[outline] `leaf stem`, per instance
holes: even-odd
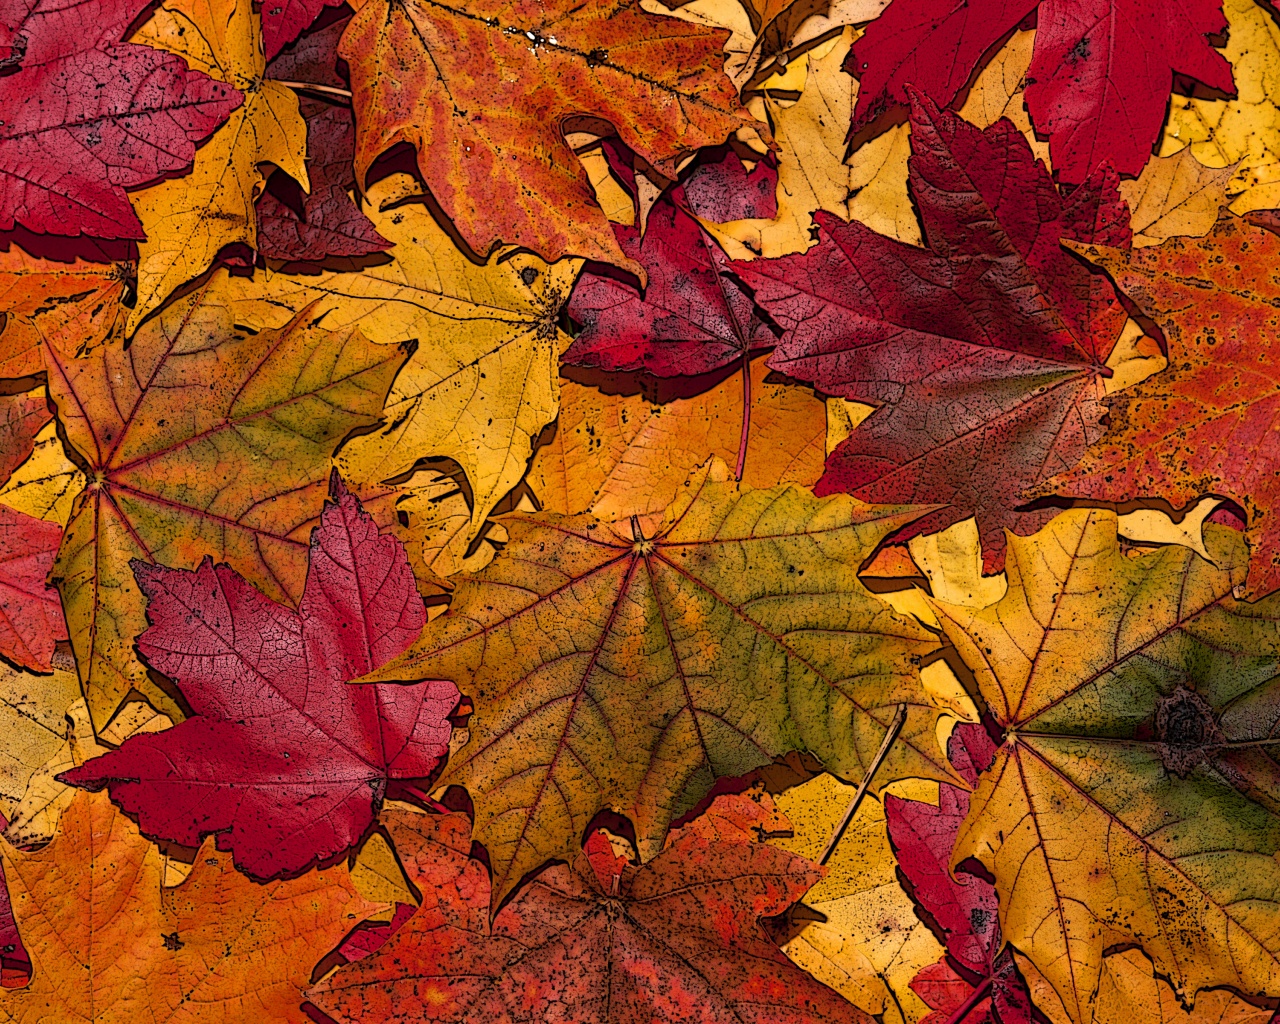
[[[961,1024],[972,1010],[988,995],[992,984],[992,977],[988,974],[961,1006],[951,1015],[946,1024]]]
[[[870,784],[904,725],[907,714],[907,705],[903,703],[898,705],[896,713],[875,756],[844,813],[843,817],[833,833],[818,863],[823,866],[827,863],[852,820]]]
[[[335,87],[312,83],[284,80],[275,80],[281,85],[297,90],[318,92],[351,99],[353,94],[350,90]]]
[[[752,396],[750,359],[750,348],[744,345],[742,358],[743,392],[743,413],[739,447],[735,471],[735,479],[741,481],[743,477],[749,437]]]

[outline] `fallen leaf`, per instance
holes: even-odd
[[[175,703],[149,679],[134,651],[134,638],[146,628],[143,597],[128,566],[131,558],[188,567],[211,553],[277,601],[298,602],[306,570],[307,537],[322,504],[334,449],[352,430],[377,424],[388,387],[406,357],[399,348],[373,345],[351,329],[328,331],[313,324],[320,311],[297,315],[279,329],[256,333],[238,328],[227,301],[202,290],[182,298],[144,326],[125,349],[117,339],[79,360],[46,348],[50,393],[67,440],[92,476],[78,496],[53,569],[94,726],[101,729],[132,688],[176,721],[183,716]]]
[[[70,518],[74,499],[85,487],[85,476],[67,457],[54,422],[49,422],[35,437],[30,457],[15,470],[0,490],[0,503],[32,517],[54,523],[65,528]]]
[[[1275,72],[1280,65],[1280,27],[1265,8],[1251,0],[1223,0],[1222,8],[1227,22],[1227,43],[1219,52],[1230,62],[1237,88],[1235,100],[1215,100],[1174,93],[1158,154],[1166,158],[1187,147],[1197,161],[1209,168],[1235,168],[1225,191],[1234,198],[1230,208],[1237,214],[1280,206],[1280,111],[1275,104],[1280,95]]]
[[[988,128],[1003,118],[1008,119],[1027,141],[1035,158],[1043,162],[1047,168],[1052,169],[1048,143],[1037,136],[1026,109],[1025,90],[1034,48],[1035,30],[1016,30],[978,74],[957,112],[961,118],[979,128]]]
[[[1007,588],[1006,579],[1000,574],[984,576],[982,572],[982,549],[976,519],[968,518],[936,533],[913,537],[908,543],[908,549],[914,562],[928,579],[930,593],[934,598],[952,604],[977,608],[990,606],[1002,598]]]
[[[916,972],[942,955],[941,946],[915,912],[911,900],[898,881],[882,803],[865,797],[827,865],[827,875],[807,894],[804,904],[792,911],[783,952],[801,968],[886,1024],[916,1024],[928,1010],[909,985]],[[844,813],[853,791],[825,773],[778,796],[779,806],[794,824],[794,837],[769,840],[772,845],[811,859],[819,857]],[[815,912],[821,919],[808,920]]]
[[[382,523],[390,518],[374,507],[375,498],[394,503],[402,489],[385,483],[412,471],[420,458],[447,457],[461,465],[471,488],[471,523],[468,542],[478,534],[491,510],[524,476],[534,439],[556,415],[559,398],[557,358],[569,340],[556,323],[582,262],[570,259],[550,266],[536,257],[507,248],[479,267],[459,252],[419,199],[403,196],[410,179],[395,174],[369,189],[365,207],[380,234],[397,245],[395,261],[356,272],[328,272],[308,277],[266,273],[260,280],[218,274],[212,284],[234,311],[236,321],[257,329],[278,328],[312,305],[332,329],[357,330],[377,344],[420,342],[389,393],[384,414],[387,428],[351,439],[337,458],[343,477]]]
[[[264,5],[262,26],[264,50],[267,62],[274,60],[283,48],[295,40],[312,24],[325,8],[341,6],[339,0],[282,0],[273,6]],[[305,43],[294,47],[291,52],[296,53]]]
[[[1212,560],[1212,556],[1204,546],[1203,527],[1209,516],[1222,505],[1222,499],[1210,497],[1201,500],[1175,523],[1168,514],[1152,509],[1140,509],[1118,517],[1117,523],[1119,535],[1134,542],[1146,544],[1183,544],[1207,560]]]
[[[68,665],[41,676],[3,663],[0,667],[0,716],[5,742],[0,754],[0,813],[11,821],[32,777],[64,743],[66,714],[69,706],[79,698],[79,684],[73,666]]]
[[[1134,247],[1157,245],[1168,238],[1178,236],[1200,237],[1209,233],[1217,221],[1220,207],[1227,204],[1226,188],[1236,169],[1232,166],[1216,169],[1201,165],[1188,148],[1174,156],[1152,158],[1136,180],[1120,182],[1119,190],[1131,210],[1130,223],[1134,233]]]
[[[239,91],[147,46],[121,41],[124,33],[146,5],[138,0],[82,0],[70,3],[11,2],[0,16],[0,31],[6,40],[5,87],[0,103],[0,231],[20,225],[35,234],[90,235],[105,239],[144,238],[125,192],[189,165],[199,143],[224,123],[243,98]]]
[[[735,364],[746,366],[752,353],[775,345],[776,337],[730,269],[730,262],[684,207],[684,190],[679,186],[652,205],[642,237],[638,227],[612,226],[624,254],[646,271],[647,283],[642,291],[634,282],[619,277],[613,268],[589,265],[573,287],[567,313],[583,328],[560,359],[564,364],[612,371],[645,371],[660,377],[705,374]]]
[[[692,1017],[713,1024],[784,1016],[800,1024],[846,1021],[869,1024],[869,1018],[791,965],[761,931],[758,918],[781,912],[820,876],[820,870],[798,857],[762,844],[717,842],[689,834],[639,868],[616,856],[603,832],[595,831],[571,864],[552,865],[534,879],[488,923],[489,885],[483,866],[467,857],[470,844],[465,816],[415,816],[416,842],[407,850],[406,867],[424,896],[424,905],[376,954],[341,968],[307,993],[308,999],[340,1024],[376,1020],[494,1021],[565,1019],[627,1024]],[[393,832],[400,847],[404,829]]]
[[[119,264],[106,266],[77,259],[66,263],[32,257],[14,244],[0,255],[0,310],[6,318],[0,332],[0,377],[19,378],[37,374],[45,370],[40,344],[51,344],[66,353],[87,352],[107,339],[115,330],[129,267]]]
[[[365,675],[408,647],[427,621],[404,551],[394,538],[384,537],[335,475],[333,495],[312,538],[306,585],[297,612],[265,597],[231,569],[207,558],[195,572],[134,562],[139,586],[147,596],[150,626],[137,643],[147,662],[176,682],[196,715],[167,731],[130,738],[121,748],[62,775],[62,781],[96,790],[109,786],[112,798],[137,820],[144,834],[191,846],[215,833],[219,849],[234,852],[237,867],[258,879],[296,873],[354,847],[374,819],[376,807],[396,780],[429,777],[445,753],[458,692],[450,682],[430,681],[409,687],[347,688],[346,681]]]
[[[274,171],[257,203],[257,250],[268,259],[320,262],[327,256],[364,256],[390,248],[349,194],[356,184],[353,165],[356,129],[351,107],[332,93],[317,91],[299,96],[299,108],[307,127],[309,191],[302,194],[298,211],[271,189],[277,185],[282,192],[301,191],[285,170]],[[345,92],[346,81],[337,74],[337,45],[348,19],[343,19],[302,37],[294,46],[271,61],[265,72],[272,78],[307,84]],[[263,17],[269,20],[276,8],[266,5]],[[286,11],[303,3],[292,0],[284,5]],[[270,36],[268,31],[268,60],[270,56]]]
[[[919,226],[906,189],[908,146],[908,129],[898,126],[857,150],[845,164],[845,135],[858,84],[841,68],[856,33],[847,27],[842,35],[809,51],[797,64],[807,70],[799,99],[791,103],[765,93],[765,106],[779,152],[777,216],[713,224],[696,204],[693,211],[703,218],[705,227],[735,260],[749,260],[761,255],[770,258],[807,250],[814,242],[813,213],[822,211],[865,224],[868,228],[908,243],[920,242]]]
[[[50,672],[56,641],[68,639],[58,592],[45,584],[63,534],[58,525],[34,518],[0,504],[0,656],[22,668],[40,672]]]
[[[877,777],[877,788],[904,775],[950,777],[932,734],[939,713],[918,691],[913,661],[932,648],[930,633],[893,613],[862,588],[853,572],[886,535],[910,521],[921,510],[869,507],[844,496],[820,501],[796,486],[754,491],[738,490],[715,463],[678,496],[660,522],[606,525],[589,516],[511,515],[499,519],[511,537],[503,552],[475,576],[458,577],[451,607],[405,654],[369,677],[372,681],[451,677],[464,684],[474,703],[470,743],[453,757],[439,783],[465,786],[475,805],[476,838],[490,851],[496,902],[548,859],[569,856],[596,812],[610,806],[633,818],[642,858],[657,852],[671,819],[694,807],[718,777],[741,775],[793,749],[808,749],[833,771],[857,781],[874,754],[899,701],[911,705],[907,725]]]
[[[776,834],[791,832],[792,824],[760,782],[741,792],[728,792],[719,794],[695,817],[671,829],[664,845],[668,847],[678,842],[685,834],[694,834],[707,841],[722,842],[762,842]]]
[[[473,252],[486,256],[500,242],[523,246],[552,262],[570,253],[635,269],[619,248],[607,220],[595,201],[585,172],[563,137],[563,119],[586,116],[611,122],[624,144],[657,168],[700,146],[720,144],[741,127],[755,125],[720,69],[719,33],[650,14],[620,0],[593,0],[585,5],[549,0],[523,7],[495,0],[456,9],[439,2],[364,0],[348,26],[339,51],[350,67],[358,129],[355,164],[357,181],[363,184],[372,161],[398,141],[413,144],[425,183]],[[393,79],[382,72],[389,65],[401,69]]]
[[[307,133],[293,89],[266,78],[259,15],[252,10],[250,0],[233,0],[225,12],[218,0],[167,0],[132,38],[180,56],[189,67],[231,84],[244,95],[244,103],[198,153],[190,173],[182,178],[164,181],[133,194],[133,204],[147,236],[139,245],[136,304],[126,319],[129,334],[180,286],[206,272],[221,248],[235,242],[257,247],[254,202],[266,178],[259,165],[270,162],[307,189],[306,148]]]
[[[1110,285],[1059,246],[1059,237],[1104,237],[1121,245],[1128,237],[1127,216],[1112,175],[1099,174],[1064,201],[1016,128],[1003,120],[983,132],[921,99],[913,109],[911,185],[931,249],[913,248],[819,212],[822,241],[807,253],[734,265],[784,334],[768,365],[834,396],[880,406],[830,455],[818,493],[845,491],[870,502],[947,502],[951,506],[913,524],[912,533],[933,532],[976,513],[988,573],[999,570],[1005,528],[1029,533],[1049,520],[1050,511],[1018,511],[1024,489],[1070,467],[1102,432],[1104,363],[1124,328],[1126,316]],[[1000,465],[998,475],[976,470],[981,465]]]
[[[1280,612],[1274,599],[1253,606],[1233,599],[1230,591],[1242,579],[1246,554],[1238,532],[1212,524],[1204,529],[1213,564],[1178,544],[1131,556],[1121,551],[1114,512],[1081,509],[1062,513],[1038,535],[1009,538],[1008,591],[999,604],[980,610],[932,602],[947,637],[971,670],[1003,738],[993,765],[980,779],[952,856],[952,866],[974,856],[995,876],[1002,933],[1048,980],[1076,1024],[1091,1020],[1106,948],[1138,944],[1181,993],[1227,984],[1250,996],[1274,990],[1280,981],[1280,938],[1265,923],[1273,919],[1280,882],[1280,817],[1274,786],[1275,685],[1280,664]]]
[[[45,396],[45,389],[41,387],[31,392],[0,396],[0,486],[6,485],[15,469],[28,459],[34,450],[36,438],[52,419]]]
[[[1169,344],[1169,368],[1107,399],[1111,428],[1070,472],[1044,484],[1040,489],[1116,501],[1159,495],[1177,508],[1212,492],[1233,499],[1246,511],[1252,557],[1246,593],[1259,596],[1280,587],[1280,516],[1276,512],[1276,482],[1280,469],[1280,447],[1276,442],[1276,418],[1280,408],[1280,375],[1272,348],[1276,333],[1274,298],[1280,296],[1280,238],[1228,213],[1203,240],[1173,240],[1131,254],[1097,245],[1077,249],[1091,263],[1106,270],[1116,283],[1163,331]],[[1212,303],[1213,315],[1205,316],[1205,303]]]
[[[1078,185],[1106,161],[1122,174],[1138,175],[1160,136],[1175,72],[1230,94],[1235,92],[1229,63],[1209,45],[1208,38],[1226,27],[1219,0],[1201,0],[1172,7],[1145,0],[1091,1],[1086,5],[1047,0],[988,0],[975,10],[964,0],[954,0],[941,8],[922,0],[896,0],[868,28],[851,53],[846,68],[860,78],[861,89],[851,128],[856,131],[891,108],[907,104],[913,87],[943,107],[959,94],[989,48],[1033,12],[1038,12],[1035,42],[1024,96],[1035,128],[1048,136],[1054,169],[1062,181]],[[1111,72],[1117,65],[1129,69],[1124,76]]]
[[[176,889],[161,889],[162,856],[105,797],[80,793],[65,813],[53,842],[36,852],[23,852],[0,840],[0,855],[20,932],[33,966],[32,982],[24,988],[0,989],[0,1020],[23,1024],[56,1020],[111,1019],[146,1019],[174,1024],[253,1024],[266,1019],[305,1024],[309,1019],[297,1006],[313,965],[362,917],[377,908],[354,893],[344,866],[266,885],[255,885],[233,870],[229,859],[207,844],[198,854],[192,875]]]
[[[733,465],[743,449],[743,483],[756,489],[791,482],[811,486],[822,473],[826,424],[824,403],[808,389],[785,383],[770,383],[763,356],[751,361],[749,422],[744,423],[744,382],[740,371],[694,397],[655,402],[643,394],[616,394],[566,380],[561,382],[561,406],[552,437],[535,450],[527,481],[543,510],[573,515],[588,511],[601,520],[616,521],[631,515],[662,511],[695,470],[713,456]]]

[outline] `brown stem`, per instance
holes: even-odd
[[[822,866],[827,863],[852,820],[874,776],[885,759],[892,745],[903,727],[907,714],[907,704],[898,704],[896,713],[878,750],[848,806],[842,819],[833,833],[818,862]]]
[[[351,99],[353,94],[350,90],[312,83],[283,80],[276,80],[280,85],[301,91],[312,91]]]
[[[750,349],[744,346],[742,371],[743,379],[743,413],[739,447],[735,471],[735,479],[741,481],[743,477],[749,436],[752,395],[751,380]]]

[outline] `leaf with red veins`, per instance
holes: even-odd
[[[910,183],[929,248],[908,246],[822,212],[814,215],[823,235],[806,253],[733,265],[758,302],[785,332],[768,365],[831,395],[881,406],[832,453],[817,492],[844,491],[875,502],[943,502],[953,506],[912,524],[911,533],[931,532],[976,514],[987,572],[1003,565],[1004,529],[1029,534],[1045,524],[1050,512],[1015,512],[1025,490],[1072,466],[1102,433],[1104,364],[1127,318],[1110,284],[1060,248],[1059,238],[1084,231],[1127,242],[1127,214],[1110,171],[1100,171],[1069,200],[1062,199],[1023,136],[1006,120],[981,131],[918,95],[912,113]],[[998,475],[981,471],[988,465],[1002,466]]]
[[[851,131],[857,131],[891,108],[908,103],[911,86],[946,107],[962,92],[987,51],[1037,8],[1037,32],[1024,96],[1035,129],[1048,136],[1053,165],[1062,182],[1081,183],[1100,165],[1109,161],[1122,175],[1137,175],[1149,159],[1161,131],[1175,72],[1227,93],[1235,93],[1230,66],[1208,41],[1226,28],[1220,0],[1190,0],[1180,5],[1152,0],[977,0],[895,0],[854,44],[844,69],[861,81]]]
[[[345,684],[395,657],[418,637],[426,617],[402,544],[384,535],[335,476],[333,496],[312,536],[310,565],[299,611],[268,600],[231,569],[207,559],[193,572],[134,562],[139,585],[148,596],[151,625],[137,643],[150,664],[176,681],[196,714],[168,731],[131,737],[120,748],[59,776],[66,782],[95,790],[105,787],[147,835],[192,846],[216,832],[219,848],[233,852],[238,866],[258,880],[300,871],[352,848],[370,825],[390,782],[429,776],[445,755],[458,693],[452,682],[426,681],[407,686],[350,687]]]
[[[649,283],[645,289],[610,267],[590,265],[575,285],[568,306],[569,315],[584,328],[562,357],[564,363],[613,371],[644,371],[662,377],[703,374],[741,361],[751,352],[774,346],[777,338],[731,270],[731,263],[684,207],[683,191],[678,187],[651,207],[643,238],[636,226],[612,226],[623,252],[646,269]]]
[[[2,79],[0,91],[0,231],[20,225],[36,233],[139,239],[145,236],[125,192],[189,167],[197,145],[223,123],[244,98],[237,89],[188,68],[181,59],[146,46],[122,42],[121,37],[146,4],[101,0],[63,5],[7,1],[0,9],[0,44],[7,48],[6,66],[20,68]]]
[[[0,504],[0,655],[27,669],[44,672],[52,671],[51,659],[57,641],[67,639],[67,631],[58,592],[45,584],[63,534],[58,524],[37,519]]]
[[[544,870],[501,910],[489,929],[487,875],[476,862],[464,860],[466,833],[450,835],[451,843],[432,843],[440,867],[415,857],[406,868],[423,893],[435,890],[418,913],[375,954],[340,969],[310,991],[307,998],[340,1024],[372,1019],[513,1022],[558,1019],[619,1024],[656,1020],[693,1020],[713,1024],[784,1019],[795,1024],[870,1024],[870,1018],[793,965],[764,934],[758,919],[782,912],[821,877],[821,869],[797,856],[764,844],[710,841],[698,835],[685,835],[648,863],[636,868],[615,854],[602,833],[596,831],[571,865],[556,864]],[[423,815],[424,825],[455,833],[467,820],[460,814],[438,819]]]
[[[269,259],[320,262],[327,256],[359,257],[391,248],[391,243],[380,236],[369,219],[357,206],[349,193],[355,186],[354,158],[355,124],[350,106],[346,102],[323,100],[304,93],[299,95],[299,106],[307,125],[307,148],[311,191],[305,194],[283,170],[274,172],[256,206],[258,225],[258,250]],[[275,58],[267,69],[268,77],[345,89],[346,83],[337,73],[337,44],[348,20],[344,18],[301,38],[295,46]]]

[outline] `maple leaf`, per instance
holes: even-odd
[[[33,452],[36,439],[52,418],[42,387],[34,392],[0,396],[0,486],[8,482],[13,473]]]
[[[947,956],[923,969],[910,984],[935,1011],[928,1019],[933,1024],[943,1024],[957,1015],[963,1006],[991,1008],[1003,1024],[1031,1020],[1029,997],[1008,949],[1003,949],[997,913],[998,901],[994,885],[968,872],[952,874],[951,863],[957,833],[969,810],[969,793],[960,787],[939,783],[938,805],[886,795],[885,816],[898,863],[914,897],[946,936]],[[996,749],[981,725],[960,723],[949,738],[950,759],[972,788],[977,785],[979,773],[990,766]]]
[[[563,137],[562,120],[586,115],[611,122],[625,145],[659,169],[684,152],[720,143],[743,126],[758,126],[739,104],[734,90],[717,65],[722,34],[651,14],[624,0],[591,0],[586,5],[550,0],[522,6],[503,0],[485,0],[459,9],[439,2],[365,0],[351,20],[338,51],[350,68],[358,131],[355,169],[362,184],[374,159],[398,141],[414,145],[426,184],[474,253],[488,254],[499,241],[526,247],[552,262],[569,253],[636,269],[620,248],[595,200],[585,172]],[[394,76],[384,75],[385,67],[404,69]]]
[[[119,749],[62,775],[63,782],[98,789],[109,785],[112,798],[136,818],[144,834],[190,845],[215,832],[220,849],[234,852],[237,866],[257,879],[296,872],[352,848],[369,825],[390,781],[429,776],[446,752],[457,691],[451,683],[431,681],[408,687],[348,688],[343,684],[374,669],[407,648],[427,620],[402,545],[384,536],[334,474],[333,495],[312,538],[306,585],[297,611],[268,599],[227,566],[206,559],[195,572],[134,563],[139,586],[147,596],[150,626],[137,643],[149,663],[176,681],[196,715],[171,730],[131,738]]]
[[[705,840],[719,842],[759,842],[773,835],[791,832],[792,824],[759,782],[740,792],[723,792],[718,794],[694,817],[672,827],[663,846],[669,847],[678,842],[683,835],[696,834]]]
[[[1230,66],[1207,40],[1225,28],[1221,0],[1198,0],[1173,7],[1144,0],[1089,0],[1084,4],[1059,0],[986,0],[977,12],[961,0],[952,0],[940,8],[927,0],[895,0],[855,44],[845,68],[860,79],[861,89],[853,120],[853,131],[869,123],[891,106],[908,103],[910,86],[944,107],[958,95],[988,49],[1032,12],[1038,10],[1035,42],[1025,95],[1032,122],[1049,138],[1053,165],[1063,182],[1081,183],[1102,163],[1109,161],[1120,174],[1137,175],[1149,158],[1161,131],[1175,72],[1230,94],[1235,92]],[[1130,69],[1125,76],[1113,74],[1118,65]]]
[[[130,689],[136,688],[176,721],[181,711],[149,678],[133,651],[134,637],[146,628],[143,598],[128,567],[131,558],[186,566],[212,553],[277,601],[298,602],[306,569],[306,537],[323,501],[334,449],[352,430],[377,424],[387,390],[407,355],[396,347],[371,345],[357,331],[325,331],[305,312],[278,329],[255,334],[235,327],[231,308],[206,290],[188,295],[148,322],[125,349],[118,339],[77,360],[46,347],[50,394],[69,444],[91,476],[76,500],[53,570],[95,726],[104,726]]]
[[[1043,973],[1076,1024],[1090,1020],[1106,948],[1139,945],[1180,993],[1227,985],[1248,996],[1274,991],[1280,980],[1280,939],[1265,923],[1274,919],[1280,882],[1280,818],[1275,792],[1275,687],[1280,660],[1280,608],[1274,598],[1252,606],[1230,597],[1242,576],[1246,555],[1239,533],[1209,523],[1203,533],[1213,563],[1176,544],[1132,556],[1120,550],[1115,513],[1098,510],[1065,511],[1033,538],[1009,537],[1008,592],[996,605],[979,610],[931,602],[944,631],[977,678],[977,685],[1004,737],[992,766],[980,779],[953,853],[952,865],[974,856],[995,876],[1002,935]]]
[[[80,792],[65,813],[53,842],[34,852],[22,852],[0,839],[0,855],[21,934],[34,968],[29,986],[0,990],[0,1021],[17,1024],[70,1020],[146,1019],[169,1024],[255,1024],[265,1019],[304,1024],[309,1020],[297,1007],[313,966],[355,923],[376,909],[353,890],[345,866],[265,885],[255,885],[233,870],[229,859],[208,845],[198,851],[191,875],[178,887],[162,889],[162,856],[105,797]]]
[[[1234,172],[1234,167],[1219,169],[1206,167],[1197,161],[1188,148],[1174,156],[1153,158],[1136,180],[1121,182],[1119,191],[1130,208],[1135,247],[1160,244],[1165,239],[1176,236],[1203,236],[1211,231],[1218,218],[1220,207],[1227,204],[1226,187]]]
[[[57,424],[51,421],[35,437],[30,457],[13,472],[0,490],[0,503],[38,519],[53,523],[64,528],[69,520],[75,496],[83,489],[85,481],[83,473],[67,459],[57,432]],[[47,404],[44,386],[39,389],[40,401]]]
[[[0,814],[12,820],[33,776],[64,743],[66,709],[79,698],[79,685],[73,665],[64,663],[41,675],[0,664],[0,724],[5,736],[4,750],[0,755]],[[0,938],[0,954],[6,943]]]
[[[1130,254],[1094,245],[1079,250],[1088,260],[1108,271],[1119,287],[1163,330],[1169,346],[1169,368],[1109,398],[1111,427],[1070,473],[1046,482],[1037,492],[1050,490],[1119,501],[1142,495],[1159,495],[1177,508],[1211,492],[1236,500],[1248,515],[1247,536],[1253,549],[1247,593],[1261,595],[1280,587],[1280,507],[1276,503],[1280,451],[1271,437],[1280,403],[1280,377],[1275,358],[1276,330],[1273,300],[1280,296],[1280,238],[1228,213],[1205,239],[1174,239]]]
[[[274,171],[257,205],[258,251],[267,258],[319,262],[328,255],[361,256],[387,249],[391,244],[381,237],[348,192],[355,186],[354,168],[355,124],[350,107],[327,92],[315,91],[312,96],[301,95],[298,105],[307,125],[309,192],[302,196],[299,211],[271,190],[274,185],[287,197],[297,186],[284,171]],[[306,35],[288,51],[277,56],[267,67],[268,76],[345,92],[346,82],[336,73],[338,41],[349,19],[343,19]]]
[[[661,377],[709,373],[735,363],[747,366],[752,352],[772,347],[778,340],[730,269],[730,261],[683,208],[683,190],[678,186],[651,207],[643,235],[635,226],[612,225],[623,252],[647,272],[647,284],[643,291],[606,268],[588,266],[575,285],[568,304],[568,313],[583,329],[562,356],[562,363],[614,371],[643,370]]]
[[[307,993],[308,998],[340,1024],[379,1019],[510,1022],[560,1016],[616,1024],[691,1017],[714,1024],[784,1017],[799,1023],[871,1020],[789,963],[762,932],[757,919],[782,911],[821,876],[821,870],[795,855],[761,844],[711,841],[690,833],[638,868],[614,853],[603,833],[596,830],[571,864],[553,865],[533,880],[488,924],[489,886],[483,866],[467,857],[470,845],[465,816],[398,815],[389,819],[412,880],[424,893],[424,905],[375,955],[341,968]]]
[[[305,161],[307,133],[293,89],[266,78],[259,17],[248,0],[233,0],[225,11],[220,0],[167,0],[132,38],[178,55],[191,67],[235,86],[246,99],[197,155],[190,175],[158,183],[133,195],[133,204],[147,234],[139,249],[136,306],[128,313],[127,330],[131,333],[180,286],[204,273],[224,246],[239,242],[256,249],[255,201],[265,179],[259,164],[273,164],[306,189],[309,180]]]
[[[745,388],[740,371],[694,397],[657,401],[666,395],[617,394],[565,380],[561,384],[561,405],[552,436],[537,447],[526,478],[542,510],[570,514],[590,511],[600,519],[614,520],[663,510],[694,471],[713,456],[732,464],[742,451],[743,484],[754,489],[792,481],[810,487],[822,473],[827,422],[825,404],[809,390],[784,383],[770,383],[763,357],[752,360],[750,382]],[[750,401],[750,419],[743,447],[743,409]]]
[[[51,344],[67,353],[91,350],[111,335],[116,325],[127,276],[126,265],[103,266],[76,258],[71,264],[33,257],[14,244],[0,255],[0,310],[6,319],[0,331],[0,375],[7,378],[19,378],[44,372],[41,344]]]
[[[883,538],[923,510],[866,506],[845,496],[819,500],[797,487],[741,492],[727,480],[724,464],[712,465],[683,490],[659,524],[606,525],[589,516],[501,516],[510,541],[489,566],[474,575],[457,577],[452,606],[405,654],[367,678],[374,681],[448,677],[465,683],[475,706],[468,745],[452,757],[440,784],[464,785],[475,803],[476,838],[487,846],[494,869],[494,898],[499,901],[529,872],[549,859],[570,855],[596,812],[609,806],[633,817],[642,855],[659,848],[670,820],[694,806],[719,776],[739,776],[793,749],[808,749],[833,771],[858,780],[875,753],[899,701],[912,708],[904,730],[877,777],[877,785],[905,775],[950,777],[932,734],[938,711],[921,698],[913,662],[931,648],[930,634],[890,611],[863,588],[853,573]]]
[[[251,279],[218,274],[213,284],[234,310],[236,321],[258,329],[277,328],[313,303],[331,327],[358,331],[379,344],[422,340],[386,398],[386,429],[353,438],[337,456],[342,476],[383,525],[395,519],[394,503],[413,494],[386,481],[403,479],[421,459],[446,456],[462,467],[471,490],[469,542],[478,534],[492,508],[523,478],[535,438],[556,415],[559,397],[556,359],[569,340],[556,323],[582,261],[566,260],[550,266],[529,254],[506,248],[478,266],[461,253],[432,216],[408,175],[397,174],[377,183],[367,192],[365,207],[379,233],[397,246],[395,261],[353,272],[332,272],[298,277],[267,273]]]
[[[804,904],[793,908],[771,930],[792,962],[887,1024],[915,1024],[927,1009],[910,988],[910,981],[922,967],[937,960],[942,950],[897,879],[895,858],[886,833],[885,807],[877,800],[864,798],[825,865],[828,873],[805,895]],[[793,835],[769,839],[770,844],[808,858],[821,858],[847,809],[854,790],[825,773],[778,795],[778,804],[793,824]],[[896,786],[910,786],[919,797],[937,791],[933,784],[914,781]]]
[[[45,584],[63,533],[58,525],[37,519],[0,504],[0,655],[21,667],[46,672],[52,670],[51,659],[57,641],[68,639],[58,592]]]
[[[976,513],[988,571],[999,570],[1005,527],[1028,533],[1048,521],[1051,512],[1016,512],[1024,489],[1070,467],[1101,433],[1104,362],[1121,333],[1126,316],[1110,286],[1059,246],[1059,237],[1100,237],[1123,245],[1128,240],[1127,215],[1111,175],[1099,174],[1064,201],[1014,125],[1002,120],[983,132],[919,98],[912,111],[910,183],[931,248],[910,247],[819,212],[822,240],[807,253],[734,265],[785,334],[768,365],[834,396],[880,406],[832,453],[818,493],[842,490],[872,502],[946,501],[953,507],[915,523],[913,532],[931,532]],[[1001,465],[999,475],[976,471],[983,463]]]
[[[777,209],[774,213],[736,219],[721,218],[694,197],[690,207],[705,221],[704,225],[735,259],[770,258],[807,250],[814,242],[813,212],[823,210],[911,244],[919,241],[919,226],[905,187],[908,140],[906,127],[892,129],[858,149],[846,162],[846,128],[858,90],[857,82],[841,69],[856,33],[847,27],[842,34],[790,63],[785,78],[764,93],[764,103],[779,153]],[[802,92],[795,103],[784,102],[792,82]]]
[[[121,41],[121,36],[146,4],[124,0],[89,0],[67,4],[36,0],[8,4],[0,14],[6,77],[0,99],[0,229],[8,230],[19,224],[37,234],[90,235],[110,239],[143,237],[141,226],[124,192],[188,166],[199,142],[215,131],[242,102],[242,93],[151,48]]]

